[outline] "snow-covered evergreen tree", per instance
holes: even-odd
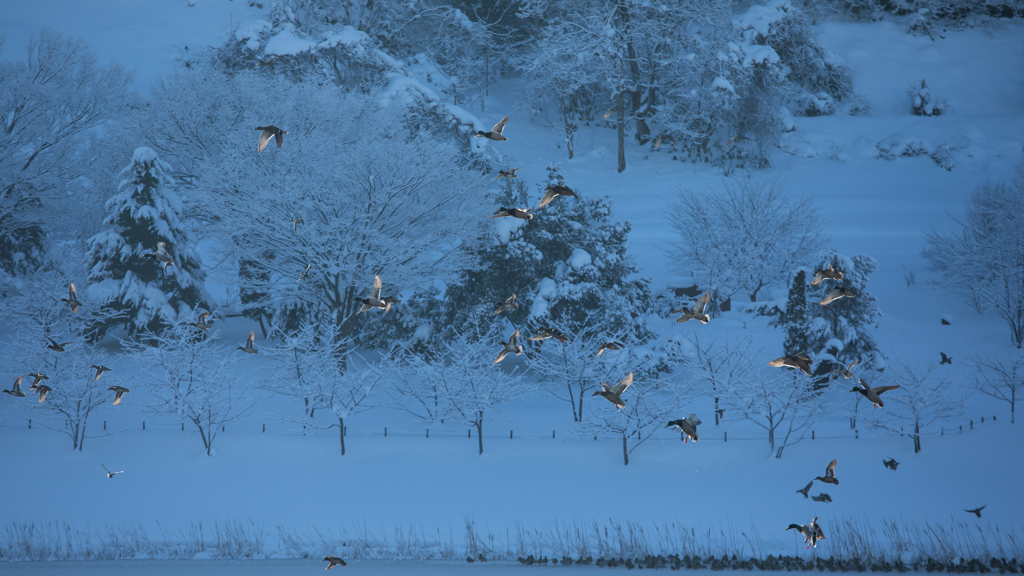
[[[844,274],[843,279],[838,281],[827,279],[816,286],[808,287],[807,294],[811,318],[808,335],[808,351],[818,363],[815,373],[816,382],[822,384],[828,381],[832,372],[838,365],[847,366],[855,360],[859,362],[858,369],[871,369],[884,368],[884,360],[870,331],[881,315],[874,296],[867,289],[869,275],[879,266],[871,256],[860,255],[850,258],[840,254],[833,249],[825,249],[815,259],[815,269],[822,269],[829,265]],[[856,296],[837,299],[824,306],[817,304],[827,295],[842,286],[851,289]]]
[[[131,164],[121,173],[127,175],[119,186],[120,192],[107,201],[108,216],[103,222],[109,228],[89,239],[88,259],[90,268],[87,295],[92,303],[127,314],[125,321],[130,333],[143,329],[156,333],[165,325],[175,323],[180,313],[188,314],[204,300],[203,283],[205,276],[193,247],[194,237],[181,221],[184,208],[181,200],[173,189],[174,181],[168,174],[169,168],[151,148],[141,147],[134,152]],[[120,321],[109,321],[93,327],[99,336]],[[162,248],[173,264],[166,264],[151,256]]]
[[[497,304],[514,293],[518,295],[519,309],[503,313],[517,325],[524,325],[527,320],[543,325],[584,324],[589,315],[618,336],[633,342],[645,340],[649,335],[643,315],[650,306],[649,283],[646,279],[626,280],[640,270],[627,254],[627,238],[631,227],[629,223],[612,221],[611,203],[604,199],[590,197],[577,189],[578,198],[560,196],[543,208],[535,209],[535,217],[529,221],[511,218],[494,219],[494,227],[479,252],[481,267],[466,274],[459,286],[449,287],[448,298],[452,307],[446,325],[474,324],[491,313]],[[495,199],[495,206],[536,206],[527,197],[527,187],[518,181],[506,181]],[[556,163],[548,167],[549,180],[538,186],[537,202],[548,185],[565,185],[564,179]]]
[[[809,348],[808,336],[810,321],[807,299],[807,285],[806,271],[801,269],[794,276],[788,295],[786,309],[779,317],[777,325],[781,325],[786,331],[786,336],[783,347],[786,355],[808,354]]]

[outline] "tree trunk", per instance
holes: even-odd
[[[720,416],[722,411],[719,410],[719,396],[714,398],[715,407],[714,411],[715,417],[715,424],[717,427],[720,423]]]
[[[1011,393],[1011,398],[1010,402],[1011,406],[1011,424],[1015,424],[1015,394],[1016,390],[1012,388]]]
[[[78,451],[83,451],[85,432],[85,426],[87,425],[83,421],[79,428]]]
[[[344,432],[345,430],[344,423],[344,419],[341,417],[339,417],[340,439],[340,445],[341,455],[344,456],[345,454],[345,436]]]
[[[759,279],[759,283],[758,287],[754,290],[754,292],[749,295],[751,303],[752,302],[756,302],[756,299],[759,292],[765,285],[764,281]]]
[[[624,465],[628,465],[629,462],[627,446],[627,439],[626,435],[623,435],[622,440],[623,451],[624,461]]]
[[[580,389],[578,417],[578,422],[582,422],[583,411],[584,401],[584,388],[581,383]]]
[[[577,418],[576,409],[575,399],[573,393],[570,383],[567,383],[567,386],[572,407],[574,422],[579,422],[579,419]],[[582,384],[581,387],[582,389]]]
[[[640,69],[636,57],[636,52],[632,42],[627,42],[627,53],[634,90],[630,91],[631,114],[634,119],[636,130],[636,139],[640,145],[646,144],[650,139],[650,130],[644,119],[640,111],[642,104],[642,96],[640,88]]]
[[[482,427],[483,413],[479,411],[478,417],[475,423],[477,429],[478,435],[478,455],[482,455],[483,453],[482,431]]]
[[[617,133],[618,155],[618,172],[621,173],[626,169],[625,148],[625,110],[624,93],[618,94],[618,129]]]
[[[921,452],[920,431],[919,422],[915,422],[914,447],[915,454]]]
[[[776,459],[781,459],[785,446],[782,446],[778,448],[778,449],[775,456]]]

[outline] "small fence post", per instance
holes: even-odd
[[[944,436],[944,427],[941,427],[940,430],[940,436]]]
[[[513,439],[513,432],[514,431],[510,430],[510,439]]]
[[[724,442],[727,442],[727,431],[725,431],[724,434]]]
[[[970,420],[970,429],[974,430],[973,429],[973,420]]]
[[[32,420],[30,419],[28,419],[28,429],[31,429],[32,425]],[[104,421],[104,425],[105,426],[105,423]],[[104,427],[104,429],[106,428]]]
[[[859,430],[855,429],[855,439],[859,439]]]
[[[226,426],[222,426],[222,432],[225,432],[226,430]]]
[[[815,438],[815,432],[816,431],[812,430],[812,442]]]
[[[184,429],[184,424],[182,421],[181,426],[181,430],[183,433]]]
[[[142,422],[142,428],[144,432],[146,428],[145,421]]]
[[[387,437],[387,427],[384,427],[384,437]]]
[[[263,423],[262,426],[262,432],[265,433],[265,423]]]
[[[552,433],[552,438],[555,439],[555,430],[553,430]]]
[[[427,428],[426,431],[426,438],[429,439],[429,428]]]
[[[107,422],[105,421],[103,421],[103,430],[106,431],[107,429]]]

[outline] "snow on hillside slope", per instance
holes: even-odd
[[[653,523],[674,522],[738,532],[755,525],[774,550],[794,553],[795,535],[782,529],[820,514],[826,528],[838,516],[947,522],[951,518],[987,526],[1018,527],[1024,508],[1018,480],[1024,471],[1021,425],[1009,426],[1005,407],[974,397],[968,416],[1001,415],[962,434],[925,437],[922,454],[913,455],[911,440],[863,430],[855,440],[844,420],[819,425],[820,438],[787,449],[782,459],[773,459],[751,426],[729,421],[715,429],[707,398],[695,399],[693,411],[705,415],[701,442],[684,445],[668,430],[636,451],[625,467],[617,440],[564,440],[570,425],[567,409],[542,395],[503,409],[486,427],[485,455],[478,456],[463,427],[444,426],[444,431],[459,437],[419,437],[422,427],[397,411],[381,410],[352,418],[347,456],[338,457],[336,430],[308,436],[277,431],[290,426],[267,417],[270,411],[296,410],[278,398],[264,398],[251,418],[231,426],[217,441],[214,457],[206,457],[194,433],[175,431],[176,422],[153,422],[141,431],[143,393],[134,393],[116,409],[105,407],[92,422],[95,431],[104,419],[125,433],[87,440],[84,453],[71,452],[66,437],[38,428],[28,430],[22,414],[8,410],[10,398],[0,398],[0,485],[12,487],[0,504],[0,524],[57,520],[102,531],[106,526],[140,523],[153,533],[187,531],[192,522],[242,519],[303,530],[415,525],[461,533],[467,516],[497,534],[516,524],[543,529],[555,521],[619,519]],[[822,42],[855,69],[857,90],[873,105],[872,116],[797,118],[795,131],[785,137],[774,168],[751,176],[782,179],[792,192],[814,198],[840,253],[872,255],[881,265],[869,284],[884,314],[877,334],[881,348],[915,364],[937,360],[940,349],[957,359],[950,374],[961,383],[964,353],[1009,351],[1008,331],[992,313],[981,317],[926,284],[922,230],[949,227],[972,189],[982,180],[1007,178],[1021,158],[1024,68],[1019,66],[1024,27],[1014,23],[948,34],[944,41],[908,36],[894,23],[875,24],[828,23],[820,27]],[[545,130],[513,112],[515,82],[476,115],[487,125],[508,113],[507,143],[495,143],[531,185],[541,181],[546,164],[560,161],[570,187],[612,198],[617,217],[632,221],[631,250],[657,291],[676,284],[680,274],[669,267],[662,251],[669,239],[664,210],[678,186],[718,189],[723,178],[716,169],[673,161],[665,146],[658,153],[630,144],[625,173],[615,172],[615,132],[584,126],[574,161],[566,159],[557,131]],[[86,2],[79,13],[62,2],[26,3],[3,19],[8,57],[14,57],[43,21],[63,32],[77,31],[103,59],[116,58],[148,78],[169,68],[177,53],[170,45],[213,44],[246,3],[201,0],[194,9],[177,2],[114,15]],[[782,334],[735,311],[705,327],[654,320],[663,333],[751,331],[761,336],[766,361],[778,350]],[[928,157],[877,159],[878,143],[893,136],[937,146],[950,142],[954,167],[948,171]],[[955,113],[937,118],[910,117],[905,89],[922,76]],[[794,493],[836,457],[841,486],[814,485],[810,493],[830,492],[833,504],[814,503]],[[226,339],[242,341],[252,326],[241,320],[225,322]],[[256,375],[268,366],[263,358],[242,363]],[[104,476],[99,463],[127,471],[111,480]],[[918,284],[906,287],[902,267],[918,272]],[[880,460],[893,457],[902,463],[897,473],[884,469]],[[982,520],[961,511],[988,503]],[[391,426],[390,438],[361,434]],[[509,428],[535,437],[508,440]],[[940,326],[940,316],[953,313],[953,326]],[[259,433],[261,422],[270,422],[268,434]],[[396,437],[395,429],[417,434]],[[542,437],[555,428],[558,439]]]

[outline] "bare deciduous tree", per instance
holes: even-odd
[[[748,377],[732,381],[725,397],[725,404],[736,417],[752,422],[766,432],[770,448],[777,458],[781,458],[784,448],[800,442],[810,430],[811,426],[822,416],[821,399],[818,393],[812,389],[810,380],[801,374],[780,374],[776,371],[751,368]]]
[[[157,400],[144,408],[151,413],[187,419],[198,430],[207,456],[211,455],[215,439],[224,426],[245,416],[255,403],[251,398],[246,378],[235,367],[244,354],[217,342],[219,332],[215,330],[205,333],[184,323],[177,323],[166,328],[158,334],[144,333],[145,344],[134,341],[123,341],[124,348],[136,353],[143,366],[145,389]]]
[[[1020,165],[1012,183],[984,183],[976,189],[967,203],[963,220],[957,221],[953,231],[947,232],[932,230],[924,234],[928,246],[922,252],[936,276],[932,281],[961,296],[980,313],[993,308],[1010,327],[1012,340],[1019,349],[1024,345],[1024,224],[1024,165]]]
[[[969,376],[972,387],[979,392],[995,399],[1008,403],[1011,411],[1011,424],[1015,422],[1015,407],[1016,401],[1024,388],[1024,353],[1018,352],[1005,360],[975,356],[967,358],[966,362],[969,369]]]
[[[790,199],[779,181],[742,181],[724,183],[724,190],[694,190],[683,187],[671,205],[669,221],[678,236],[668,252],[679,273],[694,277],[700,287],[712,292],[712,300],[717,303],[741,291],[746,293],[753,303],[763,287],[786,282],[789,272],[809,258],[824,242],[825,236],[814,205],[809,198]]]

